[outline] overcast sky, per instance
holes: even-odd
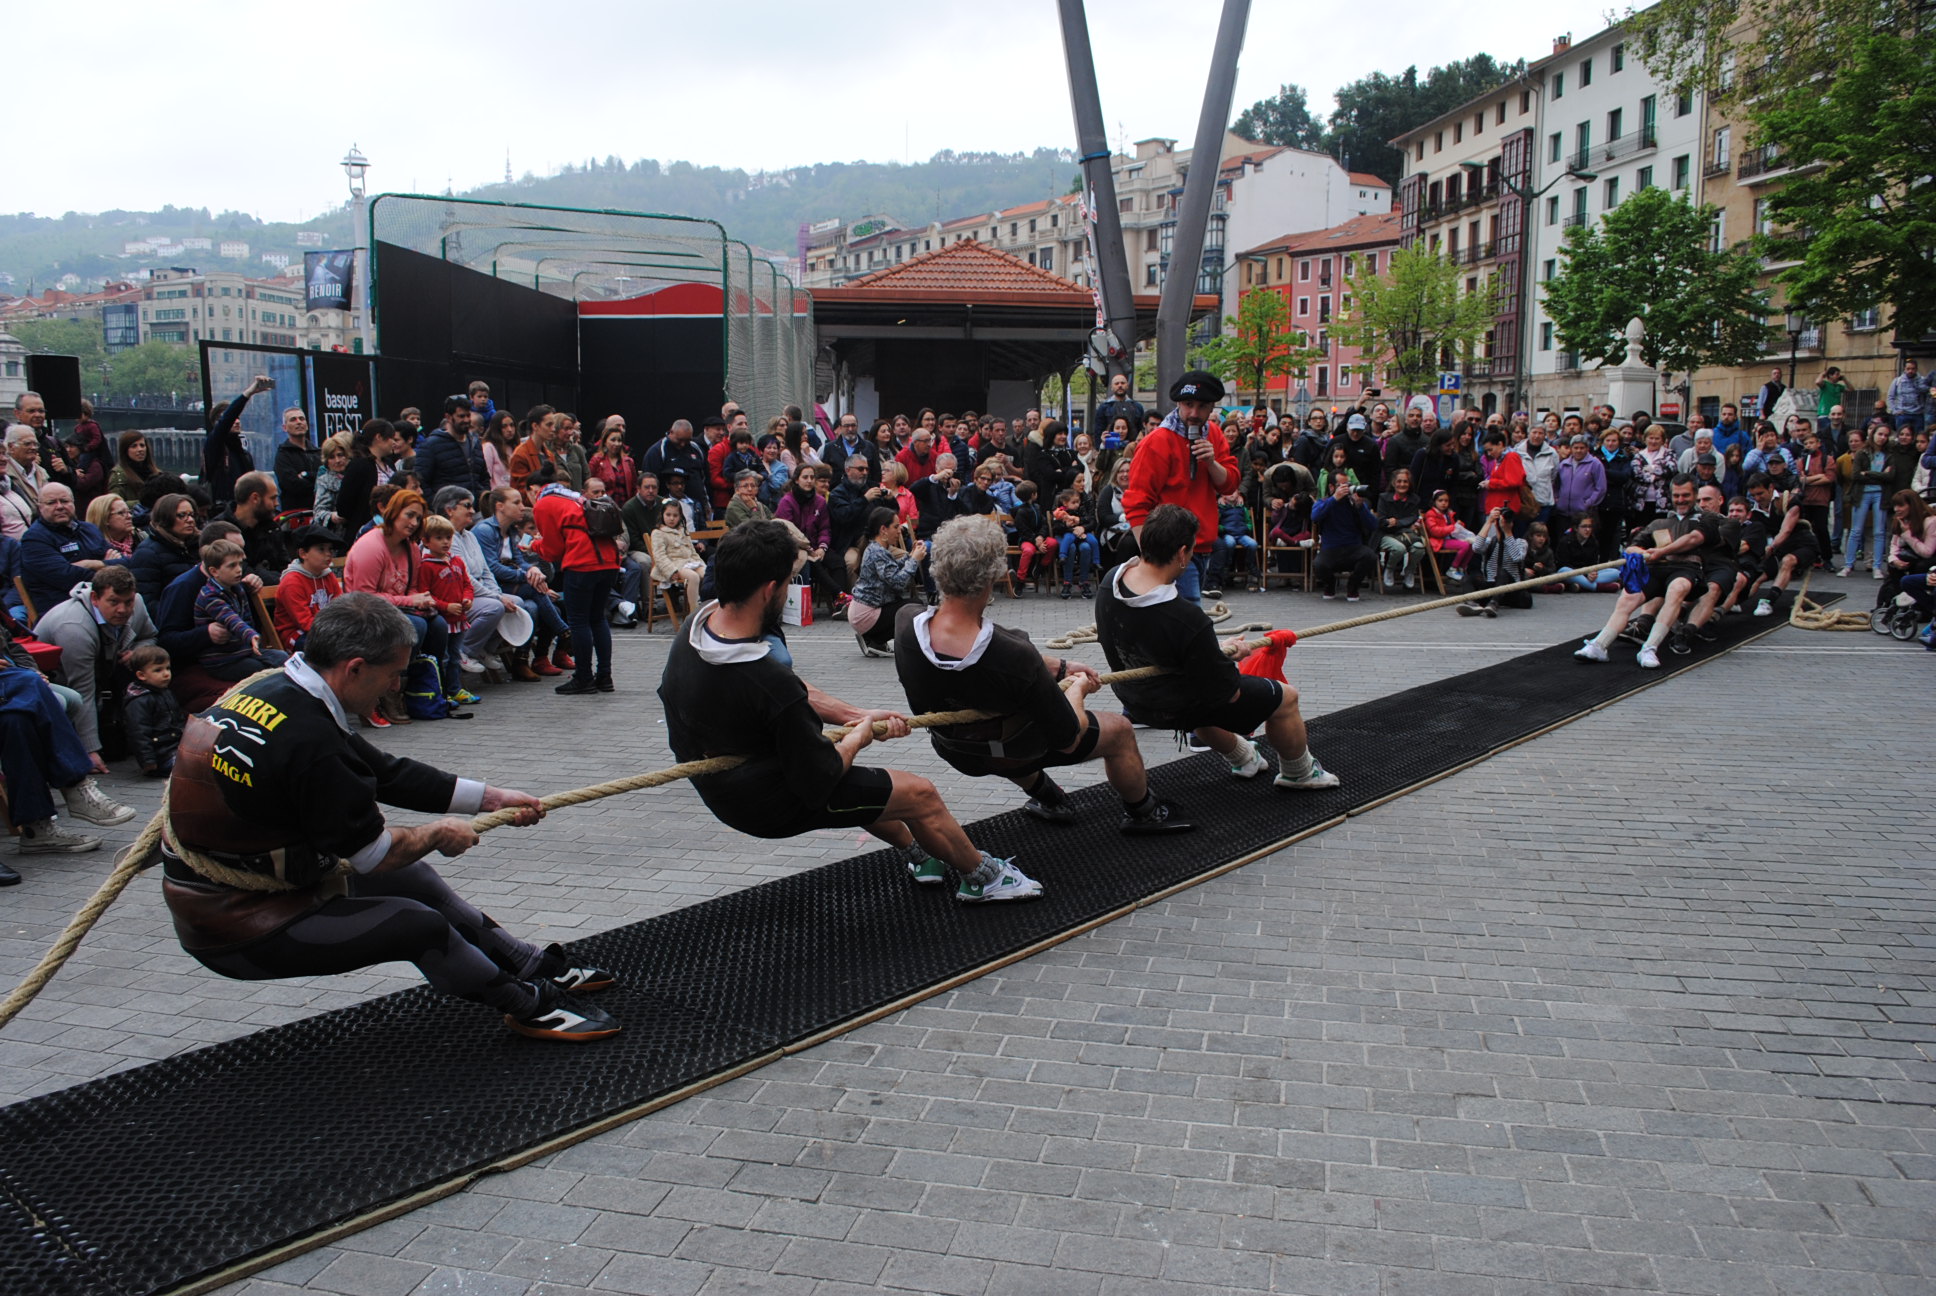
[[[791,0],[386,0],[284,6],[221,0],[175,5],[117,0],[10,7],[9,47],[31,52],[32,88],[15,95],[8,206],[44,214],[174,205],[242,209],[268,219],[308,219],[345,198],[340,159],[354,141],[372,161],[371,192],[460,190],[503,179],[507,152],[518,175],[604,155],[771,169],[820,161],[925,159],[938,150],[1013,151],[1074,144],[1055,0],[933,0],[926,4],[820,5]],[[1394,73],[1487,51],[1502,59],[1542,57],[1560,32],[1582,39],[1605,26],[1607,0],[1503,0],[1491,5],[1400,4],[1378,7],[1338,0],[1253,0],[1235,102],[1238,110],[1289,81],[1305,86],[1322,116],[1336,87],[1379,69]],[[1111,145],[1152,135],[1192,139],[1221,0],[1088,0],[1089,17]]]

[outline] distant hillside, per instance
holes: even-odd
[[[511,202],[672,213],[718,219],[734,237],[759,247],[784,251],[794,248],[800,224],[883,212],[912,223],[1017,205],[1067,192],[1078,174],[1071,152],[1040,148],[1031,154],[998,155],[939,153],[923,164],[829,163],[764,173],[647,159],[629,163],[614,157],[567,166],[555,175],[488,186],[462,195]],[[349,214],[342,210],[302,224],[264,223],[247,214],[169,207],[157,212],[115,211],[54,217],[0,214],[0,272],[13,276],[12,293],[55,286],[68,273],[86,281],[127,276],[137,269],[185,260],[204,269],[226,266],[265,276],[276,271],[260,259],[264,252],[299,260],[298,231],[321,231],[325,246],[344,247],[351,237]],[[226,262],[208,252],[190,252],[184,257],[122,256],[125,243],[187,237],[248,242],[249,258]],[[373,169],[372,185],[382,192],[381,172]]]

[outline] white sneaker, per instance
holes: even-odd
[[[501,672],[505,669],[500,655],[487,653],[481,655],[478,659],[479,663],[488,671]]]
[[[136,813],[133,809],[114,802],[102,793],[93,777],[89,776],[62,792],[68,812],[73,817],[101,826],[114,826],[134,818]]]
[[[1316,790],[1338,787],[1341,781],[1338,776],[1324,769],[1321,764],[1313,757],[1311,771],[1301,778],[1295,778],[1281,772],[1273,779],[1273,787],[1297,790]]]
[[[1256,744],[1239,738],[1239,748],[1231,753],[1230,757],[1242,756],[1243,760],[1232,764],[1231,771],[1233,777],[1240,779],[1252,779],[1267,769],[1267,764]]]
[[[992,862],[996,867],[997,876],[994,881],[986,884],[974,882],[965,876],[959,877],[954,899],[963,903],[981,903],[1039,898],[1043,891],[1042,886],[1013,867],[1012,860],[997,859],[984,854],[984,863]]]
[[[460,654],[459,661],[460,673],[467,674],[483,674],[486,668],[481,662],[470,657]]]
[[[1585,661],[1604,663],[1610,661],[1610,656],[1606,648],[1602,647],[1596,640],[1588,639],[1573,655],[1578,659]]]
[[[1872,569],[1871,573],[1874,580],[1882,580],[1885,574],[1884,567],[1877,566]]]
[[[1773,605],[1771,599],[1763,598],[1758,602],[1753,611],[1753,615],[1757,617],[1765,617],[1771,615],[1773,611]]]
[[[629,620],[636,615],[638,608],[636,604],[628,600],[621,599],[617,604],[617,610],[622,617]]]
[[[1637,656],[1637,664],[1644,669],[1658,669],[1661,664],[1655,648],[1642,646]]]
[[[50,819],[24,825],[18,848],[20,854],[57,853],[83,853],[99,849],[101,842],[99,838],[64,829],[55,819]]]
[[[1840,578],[1847,578],[1853,575],[1853,568],[1850,566],[1845,566],[1836,573]]]
[[[1406,589],[1414,589],[1418,588],[1419,580],[1417,570],[1407,571],[1404,580],[1404,585]]]

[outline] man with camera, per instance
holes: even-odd
[[[1225,392],[1220,380],[1204,370],[1186,371],[1171,387],[1169,394],[1174,406],[1157,427],[1142,438],[1131,461],[1131,477],[1123,499],[1124,514],[1137,538],[1150,513],[1160,504],[1173,503],[1188,509],[1198,520],[1199,530],[1191,561],[1185,565],[1176,582],[1178,596],[1191,602],[1200,601],[1209,557],[1218,538],[1218,496],[1233,488],[1239,477],[1238,465],[1219,424],[1212,417]]]
[[[1319,544],[1313,572],[1325,600],[1336,598],[1336,578],[1340,571],[1347,573],[1347,601],[1358,602],[1363,584],[1373,576],[1377,562],[1371,545],[1379,531],[1379,522],[1366,503],[1369,485],[1354,485],[1348,473],[1338,472],[1332,475],[1330,495],[1312,507],[1312,528]]]
[[[831,523],[831,548],[833,553],[844,558],[862,537],[868,514],[876,507],[895,508],[893,492],[876,481],[870,483],[869,470],[873,462],[859,452],[845,458],[842,464],[844,478],[835,485],[829,496]]]

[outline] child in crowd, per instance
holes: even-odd
[[[1523,567],[1523,579],[1532,579],[1557,573],[1558,564],[1550,539],[1550,529],[1546,523],[1535,521],[1529,525],[1526,535],[1527,549]],[[1565,593],[1566,585],[1557,583],[1540,588],[1540,593]]]
[[[287,659],[284,653],[263,649],[245,581],[245,550],[239,542],[224,539],[212,541],[201,549],[202,566],[209,577],[194,601],[194,623],[197,629],[220,624],[229,636],[227,648],[216,646],[201,657],[199,665],[217,678],[241,680],[237,667],[246,671],[282,665]]]
[[[1219,524],[1216,555],[1218,571],[1213,574],[1212,586],[1220,586],[1236,578],[1239,553],[1251,553],[1250,566],[1255,570],[1258,566],[1256,540],[1251,534],[1249,513],[1240,494],[1232,492],[1218,498]],[[1247,588],[1259,589],[1258,571],[1254,570],[1247,576]]]
[[[299,531],[295,538],[297,556],[281,575],[273,619],[279,636],[290,651],[299,651],[316,614],[331,601],[345,593],[342,579],[332,566],[342,542],[335,534],[320,526],[310,526]]]
[[[463,558],[451,552],[456,529],[448,518],[438,513],[425,518],[421,528],[422,554],[417,569],[415,590],[430,593],[438,613],[444,617],[449,634],[446,639],[445,660],[439,663],[445,693],[460,703],[467,704],[482,700],[461,687],[459,648],[462,636],[468,626],[474,595],[474,586]]]
[[[1018,577],[1024,584],[1029,578],[1031,570],[1039,561],[1053,576],[1057,543],[1049,535],[1048,520],[1036,499],[1037,489],[1034,482],[1025,480],[1014,484],[1015,505],[1010,515],[1009,536],[1019,549]]]
[[[1056,539],[1062,567],[1062,580],[1058,596],[1064,599],[1071,598],[1075,584],[1079,581],[1081,598],[1092,598],[1094,569],[1100,557],[1100,545],[1093,532],[1092,523],[1083,494],[1072,488],[1058,492],[1051,518],[1052,531]]]
[[[1454,510],[1449,492],[1442,489],[1434,492],[1430,507],[1423,516],[1428,543],[1434,553],[1449,554],[1451,564],[1446,573],[1449,579],[1461,583],[1465,578],[1465,569],[1469,560],[1473,533],[1460,522]]]
[[[480,380],[474,380],[468,384],[467,393],[472,411],[482,416],[482,422],[487,426],[495,417],[497,412],[488,384]]]
[[[171,691],[172,669],[169,654],[157,645],[149,644],[135,648],[129,661],[136,678],[125,690],[123,713],[132,751],[146,777],[167,778],[172,772],[187,713]]]

